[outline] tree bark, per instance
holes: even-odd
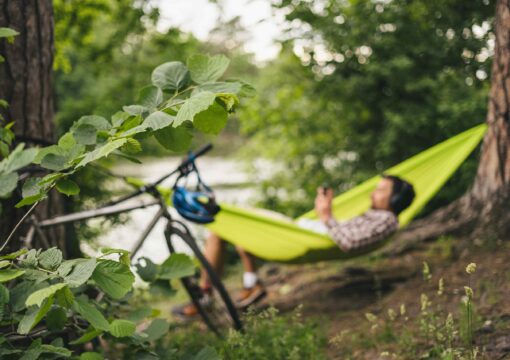
[[[9,104],[8,109],[0,109],[7,121],[15,121],[14,130],[17,142],[24,142],[26,146],[47,145],[53,143],[55,139],[54,110],[52,86],[53,47],[54,43],[53,26],[53,9],[51,0],[0,0],[0,27],[9,27],[20,33],[15,39],[13,44],[9,44],[5,41],[0,42],[0,52],[6,61],[0,65],[0,98],[6,100]],[[20,199],[18,194],[3,204],[4,212],[0,220],[0,239],[5,239],[9,232],[27,210],[26,208],[15,210],[13,205]],[[61,195],[53,191],[45,202],[39,204],[34,214],[40,218],[46,218],[62,212],[63,206]],[[56,228],[46,233],[50,246],[57,246],[68,256],[63,228]],[[16,236],[10,245],[10,250],[15,250],[21,246],[20,237]],[[40,239],[33,244],[34,247],[46,247]],[[23,233],[23,228],[18,234]]]

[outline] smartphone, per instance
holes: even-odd
[[[323,183],[321,186],[322,191],[323,195],[326,195],[328,189],[331,189],[331,185],[328,183]]]

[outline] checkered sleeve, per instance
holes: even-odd
[[[362,215],[345,222],[339,222],[334,219],[331,219],[326,222],[331,239],[344,251],[350,251],[374,244],[383,240],[395,232],[398,228],[398,219],[392,212],[379,210],[373,210]]]

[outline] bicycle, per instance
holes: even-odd
[[[189,247],[209,277],[214,296],[213,301],[208,305],[200,301],[202,297],[197,275],[182,278],[181,282],[208,328],[221,338],[223,330],[230,327],[242,331],[242,325],[239,315],[230,297],[221,280],[203,254],[186,224],[180,220],[174,219],[168,210],[163,196],[157,186],[169,177],[178,174],[178,179],[186,176],[193,170],[198,172],[194,161],[212,149],[212,145],[208,144],[200,149],[195,153],[190,152],[176,169],[150,184],[142,186],[137,190],[129,194],[98,208],[55,217],[44,220],[39,220],[33,216],[29,219],[30,227],[24,239],[25,245],[29,248],[35,236],[40,236],[43,242],[48,242],[42,229],[69,223],[100,217],[111,216],[147,207],[158,206],[158,210],[147,226],[142,232],[130,254],[131,260],[135,256],[152,230],[161,218],[165,218],[167,222],[164,233],[167,246],[170,254],[175,253],[175,244],[180,239]],[[125,202],[144,194],[150,194],[154,199],[148,202],[143,200],[137,204],[129,204]]]

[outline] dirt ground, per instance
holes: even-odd
[[[420,295],[425,294],[447,312],[458,313],[465,286],[470,284],[473,289],[476,319],[475,345],[484,350],[484,359],[510,359],[510,243],[502,242],[472,244],[467,248],[456,239],[441,239],[429,244],[423,244],[405,254],[394,258],[368,257],[342,262],[335,262],[293,266],[266,264],[262,267],[263,278],[268,290],[268,296],[258,307],[274,306],[284,313],[291,311],[301,305],[303,317],[317,320],[326,330],[329,339],[333,339],[343,333],[368,331],[365,313],[384,314],[390,309],[398,310],[405,303],[409,319],[417,315],[420,309]],[[379,359],[380,352],[359,350],[355,359]],[[342,355],[333,340],[328,347],[328,358],[343,359]],[[424,260],[430,265],[431,280],[425,281],[422,273]],[[477,271],[470,277],[465,270],[468,263],[477,263]],[[444,279],[444,295],[436,296],[440,277]]]

